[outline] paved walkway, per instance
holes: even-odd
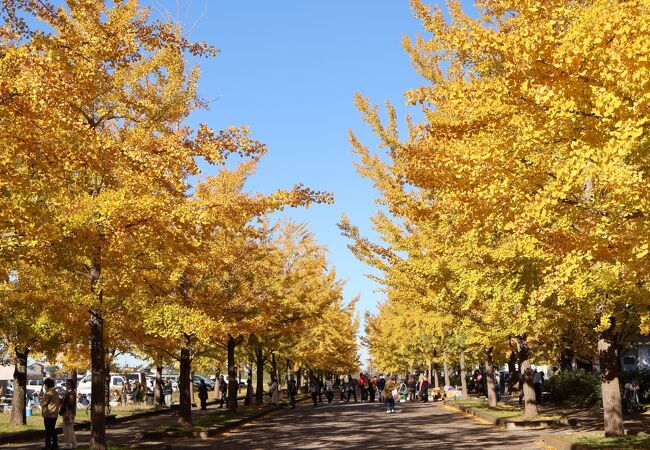
[[[407,448],[476,449],[480,448],[507,449],[544,449],[539,439],[539,433],[532,431],[505,431],[480,423],[438,403],[421,404],[417,403],[399,404],[396,413],[388,415],[378,403],[336,403],[315,408],[310,405],[301,406],[294,410],[283,411],[224,435],[208,440],[166,441],[169,449],[272,449],[276,448],[291,449],[362,449]]]

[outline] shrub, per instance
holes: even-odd
[[[545,388],[550,394],[551,402],[585,408],[597,408],[602,406],[601,384],[599,375],[581,369],[574,372],[571,371],[561,372],[545,381]]]

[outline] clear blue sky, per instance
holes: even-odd
[[[191,40],[206,40],[222,51],[215,59],[199,61],[202,72],[200,90],[202,97],[213,100],[210,111],[202,111],[192,116],[193,121],[209,123],[215,129],[242,124],[249,125],[255,138],[269,145],[269,152],[249,186],[252,191],[269,192],[279,187],[289,188],[300,181],[311,188],[333,192],[336,204],[288,211],[287,215],[298,221],[308,223],[320,242],[329,248],[329,261],[336,267],[339,278],[348,280],[345,290],[346,300],[360,293],[359,312],[373,310],[381,295],[372,291],[378,287],[364,276],[369,269],[356,260],[346,246],[348,242],[341,236],[336,224],[344,212],[366,233],[371,233],[368,218],[376,211],[375,193],[370,182],[356,174],[347,134],[351,128],[363,142],[374,148],[376,140],[353,105],[353,96],[357,91],[377,104],[389,99],[396,105],[402,121],[406,110],[403,94],[407,89],[422,86],[423,80],[412,68],[408,57],[401,47],[402,35],[413,36],[422,30],[419,22],[413,17],[407,0],[340,0],[318,1],[294,0],[193,0],[146,0],[154,9],[154,17],[167,14],[179,19]]]

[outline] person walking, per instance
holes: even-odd
[[[314,407],[318,407],[318,396],[319,384],[318,380],[315,375],[312,375],[310,379],[310,392],[311,394]]]
[[[54,381],[48,377],[43,384],[45,391],[42,395],[41,399],[41,410],[44,422],[45,434],[45,450],[59,450],[56,429],[56,424],[59,413],[61,402],[61,400],[54,388]]]
[[[328,376],[325,382],[326,396],[328,404],[331,404],[333,400],[334,394],[334,390],[333,383],[330,376]]]
[[[377,390],[379,399],[378,399],[380,403],[384,403],[384,399],[383,392],[386,382],[386,381],[383,374],[380,374],[379,378],[377,381]]]
[[[201,378],[200,383],[198,389],[198,396],[200,400],[201,404],[201,410],[207,410],[208,389],[206,384],[204,380],[202,379]]]
[[[63,397],[60,408],[60,415],[63,411],[63,418],[64,444],[63,448],[69,449],[73,449],[77,448],[77,443],[74,428],[74,423],[76,415],[77,400],[75,388],[76,388],[76,380],[68,379],[66,382],[66,390]]]
[[[359,373],[358,384],[362,403],[367,401],[367,379],[363,373]]]
[[[416,395],[416,383],[415,376],[411,374],[408,378],[406,383],[407,387],[408,395],[408,399],[411,403],[412,402],[417,400]]]
[[[349,402],[351,396],[355,397],[354,398],[355,403],[357,403],[356,386],[356,380],[350,377],[349,382],[347,388],[347,393],[346,402]]]
[[[165,384],[163,388],[163,393],[165,401],[165,405],[169,407],[170,405],[171,407],[173,389],[171,379],[167,378]]]
[[[295,409],[296,402],[295,397],[296,399],[297,389],[297,384],[293,373],[291,373],[290,378],[287,384],[287,394],[289,398],[290,407],[291,409]]]
[[[220,404],[219,408],[223,408],[223,407],[225,403],[227,407],[227,388],[228,388],[227,384],[223,375],[220,375],[219,381],[220,397]]]
[[[347,390],[347,386],[349,382],[349,377],[348,375],[344,375],[341,379],[340,386],[340,400],[342,403],[345,399],[345,397]]]
[[[420,379],[419,388],[420,400],[423,402],[428,402],[428,396],[429,382],[427,377],[421,374]]]
[[[375,399],[377,387],[377,377],[373,375],[369,380],[368,385],[369,389],[370,402],[373,403],[375,402]]]
[[[395,400],[394,396],[397,391],[396,377],[388,377],[385,383],[382,393],[386,410],[386,413],[394,413]]]

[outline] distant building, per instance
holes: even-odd
[[[27,380],[42,380],[44,372],[42,364],[33,364],[27,367]],[[0,365],[0,381],[13,381],[15,366],[13,365]]]
[[[624,371],[646,370],[650,370],[650,336],[639,336],[634,342],[630,349],[626,350],[621,357],[621,366]]]

